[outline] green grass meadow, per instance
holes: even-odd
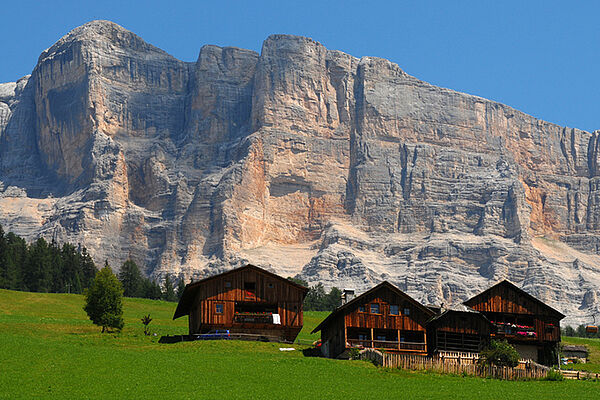
[[[589,351],[588,362],[584,364],[570,364],[563,368],[567,369],[580,370],[592,372],[596,373],[600,373],[600,339],[590,339],[575,337],[562,337],[562,341],[564,344],[581,345],[585,345]]]
[[[515,382],[384,369],[362,361],[344,361],[304,356],[301,351],[283,352],[278,348],[290,346],[273,343],[225,341],[185,342],[173,344],[158,344],[158,338],[164,334],[187,334],[187,318],[171,321],[176,303],[138,299],[124,299],[125,328],[121,334],[101,334],[99,328],[91,324],[83,310],[83,297],[79,295],[29,293],[0,290],[0,398],[36,398],[225,399],[559,399],[600,398],[600,382],[586,381],[547,382],[543,381]],[[305,327],[300,336],[304,342],[318,338],[309,333],[328,313],[306,312]],[[149,312],[153,320],[150,327],[158,336],[144,337],[140,317]],[[301,350],[305,346],[294,345]]]

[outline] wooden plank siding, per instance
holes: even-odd
[[[249,265],[186,286],[185,290],[174,318],[185,314],[189,314],[189,322],[190,334],[205,333],[214,329],[228,329],[232,332],[251,333],[268,336],[277,336],[282,337],[289,341],[293,341],[303,326],[303,318],[302,305],[307,289],[288,280],[254,266]],[[242,307],[257,308],[261,310],[267,310],[280,316],[280,324],[274,324],[264,318],[256,318],[257,322],[240,321],[236,316],[236,312]],[[217,306],[221,307],[223,312],[217,312]],[[248,288],[248,284],[252,285],[253,289]]]
[[[478,353],[487,345],[493,328],[492,324],[480,313],[470,311],[448,310],[429,321],[427,325],[427,331],[430,354],[449,350],[454,351]]]
[[[556,362],[556,352],[561,339],[560,330],[560,320],[565,317],[562,313],[545,304],[508,281],[502,281],[483,292],[468,300],[464,304],[484,314],[495,326],[497,331],[490,336],[496,339],[505,339],[510,343],[514,345],[524,358],[531,357],[536,361],[550,366]],[[527,332],[535,332],[535,336],[530,336]],[[532,328],[523,328],[518,325],[530,327]]]
[[[514,317],[517,320],[528,321],[535,329],[537,339],[523,338],[522,341],[531,342],[535,341],[540,342],[560,342],[560,320],[564,316],[548,306],[507,282],[503,281],[480,294],[465,302],[466,305],[484,314],[490,321],[495,322],[503,320],[509,320]],[[516,336],[513,340],[520,340]]]
[[[425,315],[417,309],[412,302],[385,287],[383,287],[376,292],[369,295],[349,310],[345,315],[345,323],[346,327],[401,330],[414,331],[425,331],[425,322],[429,319],[429,315]],[[390,305],[399,305],[399,315],[394,315],[390,314]],[[371,314],[371,304],[379,304],[380,310],[380,314]],[[403,314],[405,308],[410,309],[410,315]],[[365,312],[359,311],[359,305],[365,306]]]
[[[313,332],[321,331],[321,339],[328,357],[336,357],[342,353],[348,348],[356,345],[366,347],[384,348],[389,351],[403,351],[422,354],[427,352],[427,340],[425,328],[426,321],[435,313],[423,306],[388,282],[383,282],[360,296],[343,305],[330,314]],[[391,314],[390,305],[398,306],[398,315]],[[374,303],[380,308],[378,313],[371,312],[371,307]],[[417,343],[412,343],[411,338],[419,338]],[[357,338],[358,334],[366,336],[366,339]],[[379,340],[376,336],[385,336],[385,340]],[[364,307],[364,311],[360,311],[360,307]]]

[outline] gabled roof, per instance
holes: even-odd
[[[329,323],[333,319],[349,308],[364,300],[368,296],[382,288],[387,288],[400,296],[404,297],[415,306],[421,310],[426,314],[430,316],[434,315],[436,313],[427,307],[421,304],[389,282],[385,281],[376,286],[345,304],[342,305],[336,309],[310,333],[316,333]]]
[[[434,322],[439,320],[445,316],[451,314],[468,314],[479,317],[485,320],[488,324],[492,324],[491,323],[486,316],[481,313],[463,304],[458,304],[445,309],[440,313],[434,316],[429,320],[428,320],[426,324],[434,323]]]
[[[188,314],[197,291],[203,285],[209,281],[242,271],[248,269],[252,269],[278,280],[283,281],[290,285],[295,287],[302,291],[305,296],[309,289],[297,283],[282,277],[264,269],[250,264],[205,278],[199,281],[186,285],[173,317],[175,319]]]
[[[589,353],[589,351],[586,346],[580,345],[563,345],[563,351],[574,352],[580,352]]]
[[[502,286],[506,286],[511,289],[515,291],[534,302],[540,305],[551,312],[557,316],[561,319],[565,317],[565,315],[553,308],[549,306],[540,300],[528,293],[511,282],[507,280],[503,280],[468,300],[463,303],[468,306],[471,306],[478,299],[488,294],[492,290],[497,287]]]

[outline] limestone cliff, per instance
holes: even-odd
[[[200,277],[249,261],[287,275],[300,275],[308,281],[363,290],[386,278],[424,303],[452,303],[462,300],[505,277],[564,312],[571,323],[583,321],[600,306],[600,132],[589,133],[544,122],[501,104],[431,85],[414,78],[389,61],[371,57],[358,59],[302,37],[275,34],[266,39],[260,54],[232,47],[203,46],[196,63],[183,63],[112,22],[95,21],[76,28],[43,53],[31,75],[13,83],[0,84],[0,224],[31,239],[41,235],[86,245],[99,263],[107,258],[115,267],[131,256],[152,276]]]

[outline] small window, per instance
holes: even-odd
[[[380,305],[376,303],[370,305],[370,313],[375,314],[380,314]]]
[[[384,335],[377,335],[376,338],[376,340],[381,341],[386,341],[386,336]]]
[[[399,313],[399,306],[397,305],[390,305],[390,315],[398,315]]]
[[[227,288],[230,288],[231,287],[231,283],[230,281],[226,281],[224,286]]]
[[[359,305],[358,310],[360,312],[365,312],[365,306],[363,305]]]
[[[219,303],[218,302],[215,306],[215,313],[218,314],[223,314],[224,306],[223,304]]]
[[[369,339],[367,335],[365,334],[358,334],[358,339],[361,340],[367,340]]]
[[[403,313],[403,314],[408,316],[409,314],[410,316],[410,308],[404,308]]]
[[[269,289],[273,289],[274,285],[272,282],[269,282],[267,285],[267,286]]]

